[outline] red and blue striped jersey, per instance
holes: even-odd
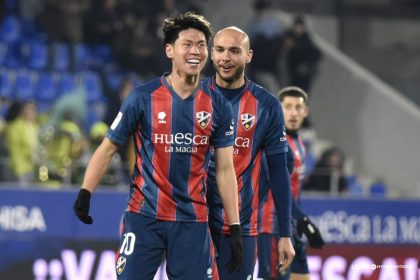
[[[207,190],[205,179],[210,156],[209,147],[223,147],[232,146],[234,141],[232,123],[233,118],[231,106],[224,97],[203,89],[200,84],[189,98],[183,99],[175,93],[162,76],[134,89],[124,102],[107,135],[109,139],[119,145],[123,145],[131,135],[134,142],[136,161],[130,187],[127,210],[164,221],[207,222],[208,218],[206,195]]]
[[[293,153],[293,169],[290,177],[291,185],[291,189],[293,197],[298,202],[300,198],[301,185],[305,171],[305,167],[304,163],[305,157],[305,147],[300,136],[297,135],[294,137],[288,134],[287,137],[287,141],[289,149],[288,153]],[[258,226],[259,230],[259,233],[263,233],[278,234],[278,221],[276,211],[273,200],[272,192],[268,187],[268,179],[262,188],[260,199],[259,220]],[[266,171],[263,176],[267,176]]]
[[[283,113],[280,105],[276,98],[263,88],[249,80],[246,80],[246,84],[241,92],[238,92],[234,98],[230,100],[233,109],[235,138],[233,158],[238,185],[240,220],[242,227],[243,235],[256,236],[258,233],[257,226],[261,162],[263,151],[267,154],[275,154],[287,152],[287,144],[284,129],[284,124]],[[209,189],[208,194],[209,208],[209,224],[212,229],[225,234],[229,234],[229,227],[216,186],[214,161],[213,158],[210,162],[208,177],[208,183]],[[221,91],[215,84],[215,78],[213,77],[203,81],[205,88],[222,95]]]

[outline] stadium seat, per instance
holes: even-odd
[[[16,42],[12,43],[8,43],[7,46],[7,50],[5,56],[3,65],[10,69],[16,69],[21,68],[24,64],[22,57],[22,48],[20,43],[19,42]]]
[[[15,89],[16,99],[19,100],[25,101],[34,99],[35,96],[36,84],[38,77],[38,76],[37,72],[25,70],[20,70],[17,75],[16,80],[16,85]]]
[[[369,191],[371,196],[374,197],[378,197],[382,198],[386,197],[387,193],[387,188],[385,184],[379,181],[375,181],[370,187]]]
[[[14,76],[11,71],[9,71],[5,69],[0,69],[0,97],[8,99],[13,99],[14,81]]]
[[[359,180],[356,175],[351,175],[346,177],[348,187],[348,191],[350,195],[355,196],[363,196],[364,194],[364,188],[360,181]]]
[[[69,70],[70,64],[70,49],[68,44],[64,43],[57,43],[52,46],[53,58],[52,63],[52,67],[54,70],[61,71],[65,71]]]
[[[74,58],[73,65],[75,66],[75,70],[78,71],[84,71],[88,70],[90,65],[92,64],[92,60],[93,60],[90,48],[86,45],[82,43],[81,43],[74,45]]]
[[[48,47],[46,43],[39,41],[29,42],[29,51],[28,62],[27,64],[29,68],[36,70],[43,70],[47,67],[48,63]]]
[[[106,82],[108,87],[112,90],[116,92],[118,91],[122,83],[123,79],[122,75],[117,73],[107,73],[106,76]]]
[[[59,96],[72,92],[77,86],[77,77],[74,75],[68,72],[64,72],[66,73],[61,73],[58,78],[58,94]]]
[[[82,75],[83,83],[85,87],[87,98],[88,103],[103,102],[104,100],[102,89],[101,79],[100,78],[98,74],[94,72],[84,72]]]
[[[57,95],[56,82],[56,78],[54,74],[49,73],[45,72],[46,73],[41,73],[38,80],[38,85],[36,95],[36,100],[40,102],[48,102],[46,103],[52,102],[56,99]]]
[[[21,36],[21,25],[18,17],[17,17],[13,15],[9,15],[4,18],[1,27],[0,39],[6,43],[10,43],[15,42],[19,40]]]
[[[4,44],[0,42],[0,65],[3,65],[5,61],[8,49],[8,48],[7,44]]]

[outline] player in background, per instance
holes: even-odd
[[[233,153],[234,163],[238,184],[241,227],[232,231],[229,225],[226,213],[223,209],[215,179],[217,163],[212,160],[210,164],[208,178],[209,185],[208,202],[210,207],[209,218],[210,227],[217,251],[217,262],[220,279],[237,280],[252,279],[256,256],[258,204],[259,198],[259,183],[263,153],[266,154],[271,178],[270,185],[277,202],[276,206],[281,237],[279,247],[280,262],[283,269],[287,269],[295,254],[290,238],[291,234],[291,199],[290,182],[286,164],[287,144],[284,129],[283,113],[279,103],[276,98],[265,89],[249,80],[245,76],[245,65],[250,63],[253,55],[247,34],[238,28],[234,27],[228,27],[217,32],[211,52],[211,56],[216,73],[215,75],[203,81],[204,87],[221,96],[225,96],[232,104],[234,119],[235,143]],[[238,271],[229,266],[228,262],[231,257],[230,243],[239,236],[236,231],[240,232],[244,249],[243,261]]]
[[[258,247],[259,270],[258,277],[266,279],[272,279],[283,280],[287,279],[300,280],[309,280],[309,272],[307,263],[306,248],[305,243],[301,240],[303,232],[308,240],[311,247],[320,249],[323,246],[324,242],[318,229],[300,209],[299,206],[301,184],[304,174],[305,149],[301,138],[298,133],[304,119],[308,114],[308,94],[298,87],[290,86],[279,91],[278,96],[283,109],[286,126],[287,140],[289,148],[288,157],[288,161],[293,198],[292,205],[292,223],[295,225],[293,233],[293,243],[296,255],[289,270],[285,272],[279,272],[277,267],[278,261],[278,257],[276,249],[279,240],[273,198],[271,191],[267,190],[261,193],[262,197],[260,208]]]
[[[124,215],[123,232],[117,257],[116,270],[118,279],[153,279],[165,252],[167,261],[167,274],[170,279],[212,279],[213,269],[212,244],[208,226],[205,177],[210,156],[209,147],[214,147],[217,163],[216,178],[229,224],[239,225],[237,186],[232,157],[234,137],[232,127],[232,108],[225,98],[202,88],[199,82],[200,74],[208,58],[208,44],[211,37],[211,25],[203,16],[192,13],[186,13],[175,17],[169,17],[163,21],[163,43],[167,57],[172,60],[172,71],[137,88],[126,98],[106,137],[93,155],[88,165],[82,186],[74,206],[75,213],[83,223],[92,224],[92,218],[89,214],[90,199],[118,146],[122,146],[131,135],[133,141],[136,160],[131,182],[127,208]],[[238,266],[242,253],[240,240],[234,244],[232,267]]]

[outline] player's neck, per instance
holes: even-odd
[[[245,83],[245,76],[243,75],[242,74],[239,78],[232,81],[227,81],[223,79],[218,75],[216,73],[216,78],[215,80],[217,85],[222,88],[229,89],[237,89],[243,87]]]
[[[166,77],[166,79],[168,83],[172,88],[175,92],[178,95],[183,99],[185,99],[192,95],[194,89],[198,86],[199,80],[199,75],[182,75],[176,72],[172,72],[171,74]]]

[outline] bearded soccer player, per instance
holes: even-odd
[[[208,226],[205,177],[210,155],[210,147],[214,147],[217,165],[216,178],[229,224],[239,225],[237,185],[232,156],[233,150],[232,109],[229,103],[221,96],[201,87],[199,77],[208,57],[208,44],[211,37],[211,25],[203,16],[192,13],[187,13],[179,16],[167,18],[163,24],[163,42],[167,56],[172,62],[172,71],[137,88],[126,98],[106,137],[93,155],[87,168],[82,187],[74,206],[75,213],[81,221],[88,224],[92,223],[92,218],[89,214],[90,198],[118,147],[124,144],[130,136],[134,142],[136,161],[131,182],[127,209],[124,215],[123,232],[117,257],[116,271],[118,279],[153,279],[165,252],[167,263],[167,274],[170,279],[212,279],[214,273],[211,239]],[[240,242],[236,242],[233,247],[231,266],[238,267],[242,255]]]
[[[245,65],[250,63],[253,55],[247,34],[236,27],[228,27],[216,33],[211,55],[216,75],[203,81],[204,87],[219,95],[227,98],[232,105],[234,118],[235,143],[233,153],[234,163],[238,184],[241,227],[229,228],[228,217],[223,209],[215,178],[217,163],[211,160],[209,169],[208,180],[209,184],[208,201],[210,207],[209,218],[209,223],[217,253],[217,262],[220,279],[238,280],[252,279],[256,256],[258,207],[261,164],[262,158],[266,154],[271,178],[270,185],[276,198],[276,208],[279,214],[278,224],[281,234],[279,247],[280,263],[283,269],[287,269],[295,254],[290,237],[291,233],[290,228],[291,197],[290,184],[286,163],[287,144],[284,129],[284,123],[282,110],[276,98],[265,89],[249,80],[245,76]],[[241,236],[243,245],[243,260],[238,270],[231,267],[228,262],[231,257],[230,245],[233,239],[238,238],[238,230]]]
[[[278,231],[276,223],[276,213],[274,210],[273,196],[270,190],[263,191],[260,207],[259,230],[258,243],[259,277],[265,279],[288,280],[286,279],[299,280],[309,280],[309,272],[308,268],[305,243],[302,239],[302,233],[304,233],[308,240],[311,247],[320,249],[323,246],[324,242],[318,229],[300,209],[299,206],[301,183],[304,174],[305,148],[301,138],[298,133],[304,119],[308,114],[308,95],[300,87],[291,86],[283,89],[277,94],[283,109],[286,126],[287,140],[289,148],[288,154],[289,158],[291,175],[291,188],[293,196],[292,205],[292,214],[294,227],[293,236],[293,243],[296,254],[289,271],[279,272],[277,268],[278,256],[276,248],[279,240]]]

